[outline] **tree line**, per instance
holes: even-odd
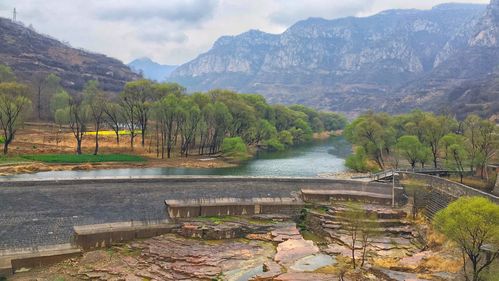
[[[401,160],[405,160],[414,169],[418,167],[424,168],[428,166],[435,168],[442,167],[458,171],[462,179],[466,171],[475,172],[479,170],[482,178],[487,177],[487,166],[498,150],[499,141],[498,136],[498,127],[492,122],[475,115],[470,115],[460,122],[450,115],[437,115],[432,113],[416,110],[406,114],[391,116],[385,113],[377,113],[369,112],[362,115],[346,126],[344,133],[345,137],[356,146],[355,153],[348,158],[346,163],[349,168],[361,172],[390,168],[398,168]]]
[[[52,121],[70,128],[76,143],[76,154],[82,154],[82,141],[91,130],[95,143],[94,154],[99,153],[99,132],[105,128],[114,131],[118,146],[124,128],[132,150],[136,146],[138,137],[141,146],[146,147],[146,141],[153,144],[157,157],[170,158],[175,152],[186,157],[190,154],[215,154],[221,151],[225,139],[227,146],[240,149],[250,145],[264,147],[270,150],[282,150],[289,146],[310,141],[314,133],[343,129],[347,120],[341,115],[331,112],[320,112],[302,105],[285,106],[281,105],[269,105],[262,96],[255,94],[240,94],[225,90],[213,90],[208,92],[188,94],[185,88],[175,83],[157,83],[146,79],[128,82],[119,95],[102,92],[98,81],[92,80],[87,82],[82,92],[76,93],[69,93],[60,86],[60,79],[51,73],[34,85],[44,85],[40,88],[18,83],[8,66],[0,66],[0,121],[3,129],[5,121],[12,120],[5,130],[4,154],[8,152],[8,146],[22,122],[34,114],[36,119]],[[17,116],[11,111],[18,111]],[[236,145],[228,145],[234,141]]]

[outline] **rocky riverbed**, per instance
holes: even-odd
[[[46,268],[34,269],[13,275],[12,280],[229,280],[233,281],[262,280],[424,280],[453,280],[455,271],[459,270],[459,260],[442,252],[431,251],[421,242],[423,238],[414,224],[406,219],[403,211],[390,210],[385,207],[367,206],[371,212],[375,213],[380,221],[379,234],[372,241],[368,250],[368,260],[364,267],[353,270],[351,264],[351,251],[348,247],[348,238],[341,226],[340,215],[342,208],[338,207],[316,210],[309,210],[300,221],[300,228],[288,217],[266,217],[240,218],[236,217],[216,218],[204,218],[181,222],[181,227],[174,233],[121,245],[106,249],[84,253],[81,258],[72,259]]]

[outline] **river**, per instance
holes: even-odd
[[[98,177],[134,176],[175,175],[216,175],[239,176],[273,176],[310,177],[323,173],[340,172],[346,169],[344,163],[346,157],[351,153],[351,145],[342,137],[333,137],[323,140],[317,140],[305,145],[295,146],[285,151],[279,152],[267,152],[261,151],[253,158],[236,167],[226,168],[133,168],[93,170],[41,172],[30,174],[21,174],[7,177],[5,178],[14,179],[67,178]]]

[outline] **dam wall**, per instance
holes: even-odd
[[[499,197],[470,187],[462,184],[439,177],[430,175],[407,172],[399,172],[401,179],[415,180],[425,184],[429,190],[424,199],[423,206],[424,204],[425,216],[428,218],[432,218],[436,212],[444,208],[453,201],[463,196],[478,196],[487,198],[493,202],[499,205]]]
[[[18,248],[35,248],[40,246],[70,243],[74,226],[91,225],[124,222],[151,222],[168,220],[169,216],[165,200],[214,200],[222,198],[234,198],[245,201],[257,198],[299,198],[302,189],[317,190],[339,190],[360,191],[381,194],[391,194],[392,188],[389,184],[318,178],[226,177],[210,176],[159,176],[151,177],[140,177],[86,178],[72,179],[0,180],[0,230],[0,250]],[[244,213],[239,206],[232,210],[215,207],[205,207],[202,214]],[[259,212],[290,212],[295,206],[286,211],[282,205],[277,207],[270,204],[261,204]],[[255,207],[246,209],[246,213],[255,212]],[[276,210],[271,208],[281,208]]]

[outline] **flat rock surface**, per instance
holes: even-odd
[[[299,259],[308,256],[315,254],[319,252],[319,248],[315,245],[313,241],[310,241],[302,239],[291,239],[281,243],[277,247],[277,253],[274,258],[275,261],[282,265],[290,265]]]

